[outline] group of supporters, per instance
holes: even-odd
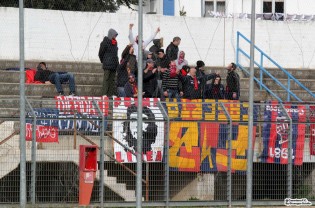
[[[108,34],[101,42],[98,55],[104,71],[104,76],[102,88],[102,95],[111,96],[116,95],[120,97],[138,97],[138,87],[136,82],[138,73],[138,62],[142,61],[144,66],[143,73],[143,97],[150,98],[157,97],[163,100],[166,98],[207,99],[221,99],[238,100],[240,96],[240,80],[239,76],[235,70],[237,67],[233,62],[227,66],[226,86],[221,85],[221,76],[217,73],[206,74],[204,69],[205,65],[202,60],[197,61],[195,67],[190,67],[185,57],[185,52],[178,49],[181,42],[181,37],[174,37],[172,42],[167,46],[165,52],[163,48],[163,38],[158,39],[154,39],[161,29],[157,28],[148,39],[144,40],[142,45],[143,49],[143,57],[138,57],[138,36],[134,37],[132,29],[134,25],[130,23],[129,28],[129,39],[130,43],[126,46],[121,55],[121,59],[118,58],[118,44],[116,38],[119,34],[113,29],[109,29]],[[61,84],[69,83],[70,92],[69,95],[76,96],[75,86],[75,82],[73,74],[66,72],[55,72],[48,69],[45,62],[40,62],[37,67],[37,71],[34,79],[40,83],[55,84],[58,95],[65,95]],[[153,44],[147,51],[146,48],[153,40]]]
[[[130,44],[126,46],[121,55],[121,59],[118,58],[118,46],[116,38],[118,34],[114,29],[110,29],[107,36],[103,40],[100,45],[99,53],[99,57],[104,69],[104,79],[103,83],[102,94],[109,96],[116,95],[120,97],[138,97],[137,77],[138,73],[138,61],[142,61],[144,66],[143,73],[143,96],[148,98],[157,97],[162,99],[166,98],[207,99],[223,99],[238,100],[240,95],[240,78],[236,71],[236,66],[233,62],[227,66],[226,86],[221,85],[221,76],[217,73],[206,74],[204,69],[205,65],[202,60],[197,61],[195,67],[190,67],[185,57],[185,52],[179,49],[181,41],[181,37],[174,37],[172,42],[166,48],[166,50],[163,49],[163,38],[159,39],[155,39],[156,35],[160,32],[160,28],[157,28],[148,39],[144,40],[142,45],[143,49],[143,57],[138,57],[138,36],[134,37],[133,32],[133,24],[129,24],[129,38]],[[146,50],[147,45],[153,41],[153,46]]]

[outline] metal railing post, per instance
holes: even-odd
[[[165,167],[166,176],[164,181],[165,185],[164,184],[165,199],[166,207],[169,207],[170,195],[169,187],[170,183],[169,174],[170,173],[169,168],[169,146],[170,128],[170,120],[166,111],[161,102],[159,100],[158,104],[158,108],[159,107],[166,121],[166,128],[164,128],[167,132],[165,133],[164,144],[164,154],[166,163],[164,167]]]
[[[261,84],[263,82],[263,72],[264,71],[260,70],[260,78]],[[260,65],[263,67],[263,57],[264,57],[262,52],[261,55]],[[262,87],[262,85],[260,85],[260,90],[264,89]]]
[[[228,159],[227,164],[228,168],[227,175],[227,190],[228,194],[227,195],[228,203],[229,207],[232,207],[232,170],[231,165],[232,149],[232,128],[233,128],[232,124],[232,120],[230,116],[230,115],[222,102],[219,102],[219,104],[223,110],[225,115],[228,120],[229,127],[228,130]]]
[[[293,131],[292,124],[292,119],[289,115],[284,106],[281,102],[280,105],[285,115],[289,121],[289,131],[288,140],[289,138],[288,145],[288,157],[287,180],[287,196],[288,198],[292,198],[292,164],[293,152],[292,145],[293,147],[292,134],[292,129]]]
[[[37,129],[36,123],[37,121],[35,112],[32,107],[30,103],[26,97],[25,98],[26,103],[30,110],[33,117],[32,132],[32,136],[31,155],[31,201],[32,205],[35,205],[36,195],[36,127]]]
[[[100,175],[100,193],[99,197],[100,199],[100,203],[101,207],[104,207],[104,170],[104,134],[105,128],[104,130],[105,119],[103,114],[99,106],[95,100],[93,98],[93,104],[95,108],[96,108],[98,112],[101,117],[101,121],[100,138],[100,163],[99,167]]]
[[[239,62],[239,38],[240,32],[237,32],[237,40],[236,55],[236,64],[239,65],[240,65]]]
[[[290,84],[291,80],[290,77],[288,77],[287,88],[288,89],[287,94],[287,99],[288,103],[290,100],[290,95],[289,90],[290,92],[290,88],[291,82]]]

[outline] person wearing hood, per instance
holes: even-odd
[[[158,54],[158,50],[162,48],[163,46],[163,38],[159,38],[161,39],[155,39],[153,40],[153,44],[149,49],[149,51],[153,53],[153,60],[156,60]]]
[[[206,84],[205,87],[203,98],[206,99],[224,99],[225,95],[225,92],[224,87],[221,83],[221,78],[220,76],[216,76],[214,80],[213,78],[211,84]]]
[[[118,36],[118,33],[113,29],[109,29],[108,34],[108,35],[104,37],[103,41],[101,42],[98,55],[103,67],[104,73],[103,85],[102,90],[102,95],[105,95],[110,96],[114,95],[115,89],[115,80],[116,70],[119,64],[118,53],[118,49],[116,37]]]
[[[130,42],[133,46],[134,50],[134,54],[136,55],[138,61],[138,50],[139,52],[138,43],[138,37],[137,35],[135,39],[133,33],[132,29],[134,25],[135,24],[129,24],[129,33],[128,37]],[[142,47],[143,51],[148,45],[156,36],[160,31],[160,28],[158,27],[155,32],[151,34],[151,36],[147,39],[143,41],[142,45],[143,49]]]
[[[182,66],[188,65],[188,62],[185,58],[185,52],[183,51],[179,51],[178,54],[177,59],[175,61],[177,70],[180,70],[184,67]]]

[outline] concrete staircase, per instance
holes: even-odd
[[[16,130],[13,123],[1,122],[3,120],[13,120],[18,121],[19,117],[19,71],[6,71],[1,69],[19,67],[18,61],[0,61],[0,69],[2,74],[0,78],[0,129],[1,141]],[[77,94],[81,96],[101,96],[101,88],[103,76],[103,71],[100,64],[96,63],[72,63],[48,62],[48,68],[55,71],[66,71],[71,72],[75,75],[77,91]],[[59,144],[44,143],[37,151],[37,161],[52,161],[59,162],[71,161],[78,165],[78,145],[83,144],[89,144],[86,140],[78,139],[76,149],[73,149],[73,134],[66,136],[60,136]],[[17,167],[19,163],[19,136],[17,135],[0,145],[0,164],[4,167],[0,173],[0,178],[9,173]],[[105,169],[104,177],[106,186],[127,201],[135,201],[135,190],[127,190],[126,184],[116,182],[117,178],[113,176],[108,176],[108,171]],[[34,84],[27,84],[25,93],[28,98],[33,98],[39,100],[43,103],[43,97],[53,97],[57,94],[54,85]],[[312,70],[289,69],[290,72],[306,86],[314,92],[315,86],[313,82],[315,75]],[[240,100],[247,101],[249,96],[249,79],[242,72],[238,70],[241,78],[241,96]],[[263,90],[261,91],[255,84],[254,95],[254,101],[261,101],[275,99]],[[272,89],[284,100],[286,100],[287,94],[281,89],[270,79],[264,78],[265,84]],[[315,101],[309,96],[296,85],[292,85],[291,88],[299,97],[306,101]],[[225,86],[226,68],[222,68],[207,67],[207,73],[215,72],[219,72],[222,78],[222,82]],[[269,69],[284,85],[288,84],[285,76],[274,69]],[[112,140],[106,139],[105,151],[112,155]],[[25,66],[34,69],[39,61],[27,61]],[[99,144],[99,137],[91,137],[96,144]],[[27,160],[30,161],[30,150],[27,149]],[[68,86],[64,86],[65,92],[68,93]],[[97,172],[97,180],[101,176]],[[256,70],[256,77],[260,76]],[[105,156],[106,161],[111,160]],[[30,143],[28,143],[28,148],[30,147]]]
[[[315,78],[314,69],[287,69],[289,73],[290,73],[304,85],[312,91],[315,91],[315,84],[314,82]],[[284,101],[287,101],[287,92],[282,88],[274,81],[271,78],[263,77],[263,83],[269,88],[278,96]],[[241,80],[240,79],[241,93],[240,100],[247,101],[249,97],[249,77],[240,70],[236,70],[240,76]],[[315,99],[311,96],[299,86],[295,83],[292,80],[290,86],[291,91],[304,101],[315,101]],[[255,82],[254,87],[254,101],[276,100],[275,98],[263,89],[261,90]],[[288,82],[287,77],[283,72],[277,69],[272,68],[267,70],[280,81],[284,86],[288,86]],[[208,67],[207,69],[208,73],[219,72],[222,78],[222,84],[225,85],[226,69],[222,68],[218,68]],[[259,69],[255,69],[254,73],[256,78],[259,78]],[[291,97],[290,101],[295,101],[294,97]]]
[[[47,62],[47,65],[50,70],[57,71],[64,71],[71,72],[75,75],[77,94],[81,96],[101,96],[101,89],[103,77],[103,71],[100,63],[88,63],[66,62]],[[0,89],[0,96],[15,96],[19,94],[19,71],[0,71],[4,76],[0,77],[1,88]],[[54,85],[34,84],[27,84],[25,92],[26,96],[52,97],[57,94]],[[315,85],[313,81],[315,79],[315,75],[312,69],[287,69],[290,73],[311,90],[315,91]],[[241,95],[240,100],[247,101],[249,96],[249,80],[248,76],[245,76],[242,71],[237,70],[241,78]],[[271,79],[264,77],[264,83],[283,100],[287,100],[287,93]],[[304,101],[315,101],[314,99],[298,86],[291,81],[291,90]],[[254,100],[259,101],[270,100],[274,99],[271,95],[264,90],[260,90],[255,83],[254,94]],[[271,74],[278,78],[283,85],[287,86],[287,77],[283,72],[278,69],[268,69]],[[223,84],[225,85],[225,78],[227,73],[225,67],[207,67],[206,69],[207,73],[217,72],[221,74]],[[19,67],[19,61],[0,61],[0,69]],[[27,61],[24,66],[30,68],[35,68],[39,61]],[[259,70],[255,68],[255,76],[259,78]],[[70,92],[66,84],[64,87],[66,93]],[[294,101],[293,97],[290,101]]]

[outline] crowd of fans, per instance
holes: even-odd
[[[102,95],[111,96],[116,95],[120,97],[138,97],[138,87],[136,82],[138,73],[138,62],[142,61],[144,66],[143,73],[143,97],[148,98],[161,98],[163,101],[165,98],[208,99],[221,99],[238,100],[240,96],[240,80],[239,76],[235,70],[237,67],[233,62],[227,66],[226,86],[224,87],[221,82],[221,76],[217,73],[205,74],[205,64],[202,60],[198,60],[194,67],[190,67],[183,50],[179,50],[179,46],[181,42],[181,38],[176,36],[173,40],[166,48],[166,50],[163,49],[163,38],[155,39],[156,35],[161,31],[159,27],[154,31],[148,39],[144,40],[142,45],[143,57],[138,58],[138,36],[134,37],[132,29],[134,25],[130,23],[128,36],[130,43],[124,48],[119,61],[118,54],[118,44],[116,38],[119,34],[113,29],[109,29],[108,34],[101,43],[98,54],[104,71],[104,75],[102,89]],[[54,84],[59,95],[65,95],[62,84],[69,83],[70,92],[69,95],[76,96],[75,87],[75,82],[73,74],[66,72],[55,72],[48,69],[45,62],[39,62],[34,80],[46,84]],[[153,45],[147,51],[146,47],[153,41]]]
[[[165,98],[208,99],[221,99],[238,100],[240,95],[240,80],[239,76],[235,70],[237,67],[233,62],[227,66],[226,86],[224,87],[221,82],[221,76],[217,73],[205,74],[205,63],[201,60],[197,61],[195,67],[190,67],[185,56],[185,52],[178,49],[181,42],[181,37],[174,37],[172,42],[166,48],[166,50],[163,49],[163,38],[159,39],[154,39],[161,29],[157,28],[155,32],[147,39],[143,41],[143,57],[138,58],[138,36],[134,37],[132,29],[134,24],[129,24],[129,38],[130,44],[126,46],[121,55],[121,60],[118,59],[118,48],[116,38],[118,34],[115,30],[111,29],[101,43],[99,51],[99,57],[104,69],[104,78],[102,94],[109,96],[116,95],[120,97],[138,97],[137,79],[138,67],[137,62],[142,60],[144,65],[143,74],[143,97],[149,98],[156,97],[163,99]],[[153,44],[148,51],[146,48],[152,40]],[[117,88],[117,95],[115,92],[115,83]]]

